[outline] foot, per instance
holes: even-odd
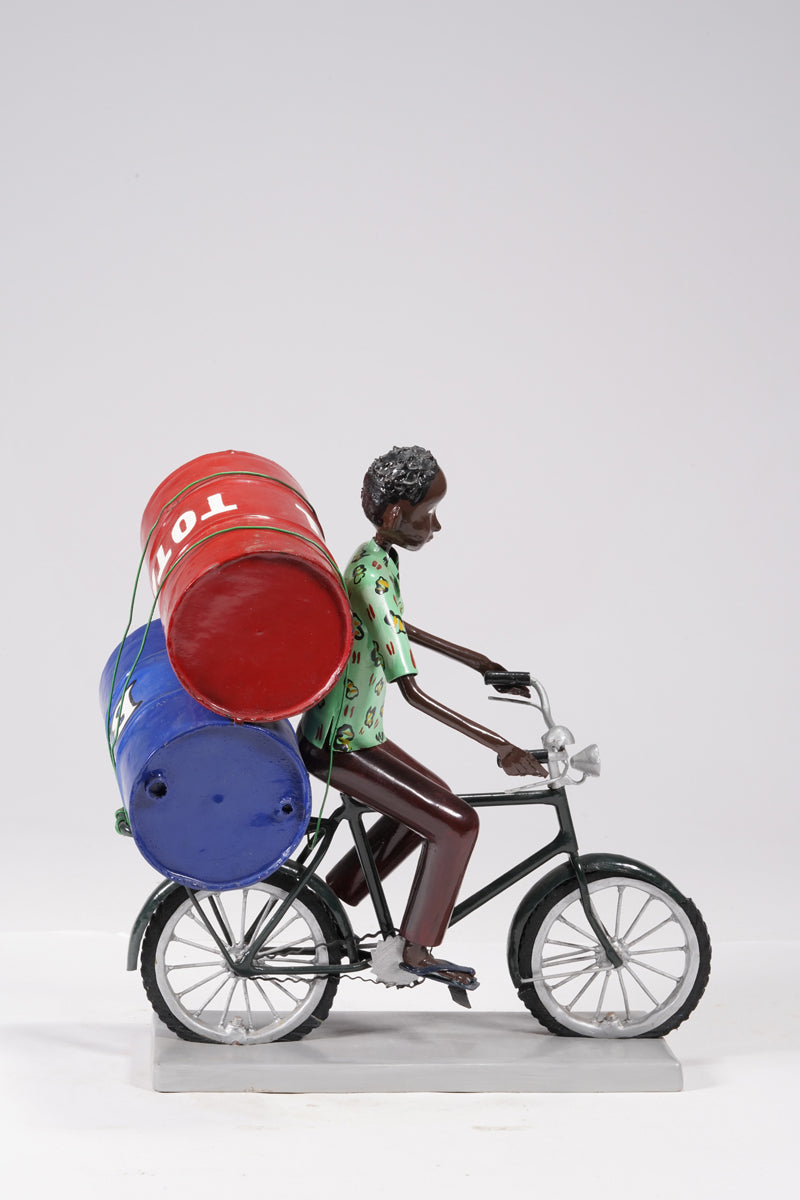
[[[431,978],[456,988],[474,990],[478,985],[474,970],[448,961],[435,958],[426,947],[406,942],[402,958],[402,966],[407,970],[424,978]]]

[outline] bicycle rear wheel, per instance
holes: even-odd
[[[147,996],[161,1020],[184,1040],[244,1044],[300,1039],[319,1026],[328,1014],[338,986],[338,975],[314,975],[314,966],[339,964],[342,958],[341,938],[334,915],[317,894],[307,886],[293,902],[260,950],[254,965],[308,967],[308,974],[246,978],[232,971],[218,944],[183,888],[169,894],[153,914],[142,944],[141,972]],[[195,899],[233,960],[241,959],[270,916],[294,886],[293,876],[280,870],[265,880],[243,889],[224,892],[197,892]]]

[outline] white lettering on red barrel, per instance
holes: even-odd
[[[221,493],[216,493],[206,498],[207,500],[209,511],[201,515],[201,521],[206,520],[213,516],[218,515],[226,511],[230,511],[238,509],[238,504],[224,504]]]
[[[156,591],[168,562],[172,555],[172,549],[165,551],[161,544],[156,551],[157,570],[153,570],[152,579],[153,590]]]
[[[180,545],[188,536],[194,528],[197,522],[197,513],[193,510],[186,510],[178,518],[173,525],[170,534],[171,540],[174,545]],[[157,592],[168,563],[172,556],[172,548],[165,549],[162,543],[157,549],[155,556],[155,566],[151,574],[152,591]],[[238,509],[238,504],[225,504],[221,493],[216,493],[206,497],[208,510],[200,515],[201,521]]]
[[[195,526],[197,518],[194,510],[188,510],[179,516],[172,528],[171,535],[172,539],[175,544],[180,544],[188,535]]]

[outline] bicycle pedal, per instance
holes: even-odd
[[[468,993],[464,988],[454,986],[450,986],[448,990],[453,1001],[458,1005],[471,1010],[471,1005]]]

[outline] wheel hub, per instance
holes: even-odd
[[[606,971],[619,970],[609,960],[606,953],[602,947],[598,946],[595,951],[595,964],[598,970]],[[611,947],[619,954],[623,965],[630,961],[630,954],[622,941],[618,939],[609,939]]]

